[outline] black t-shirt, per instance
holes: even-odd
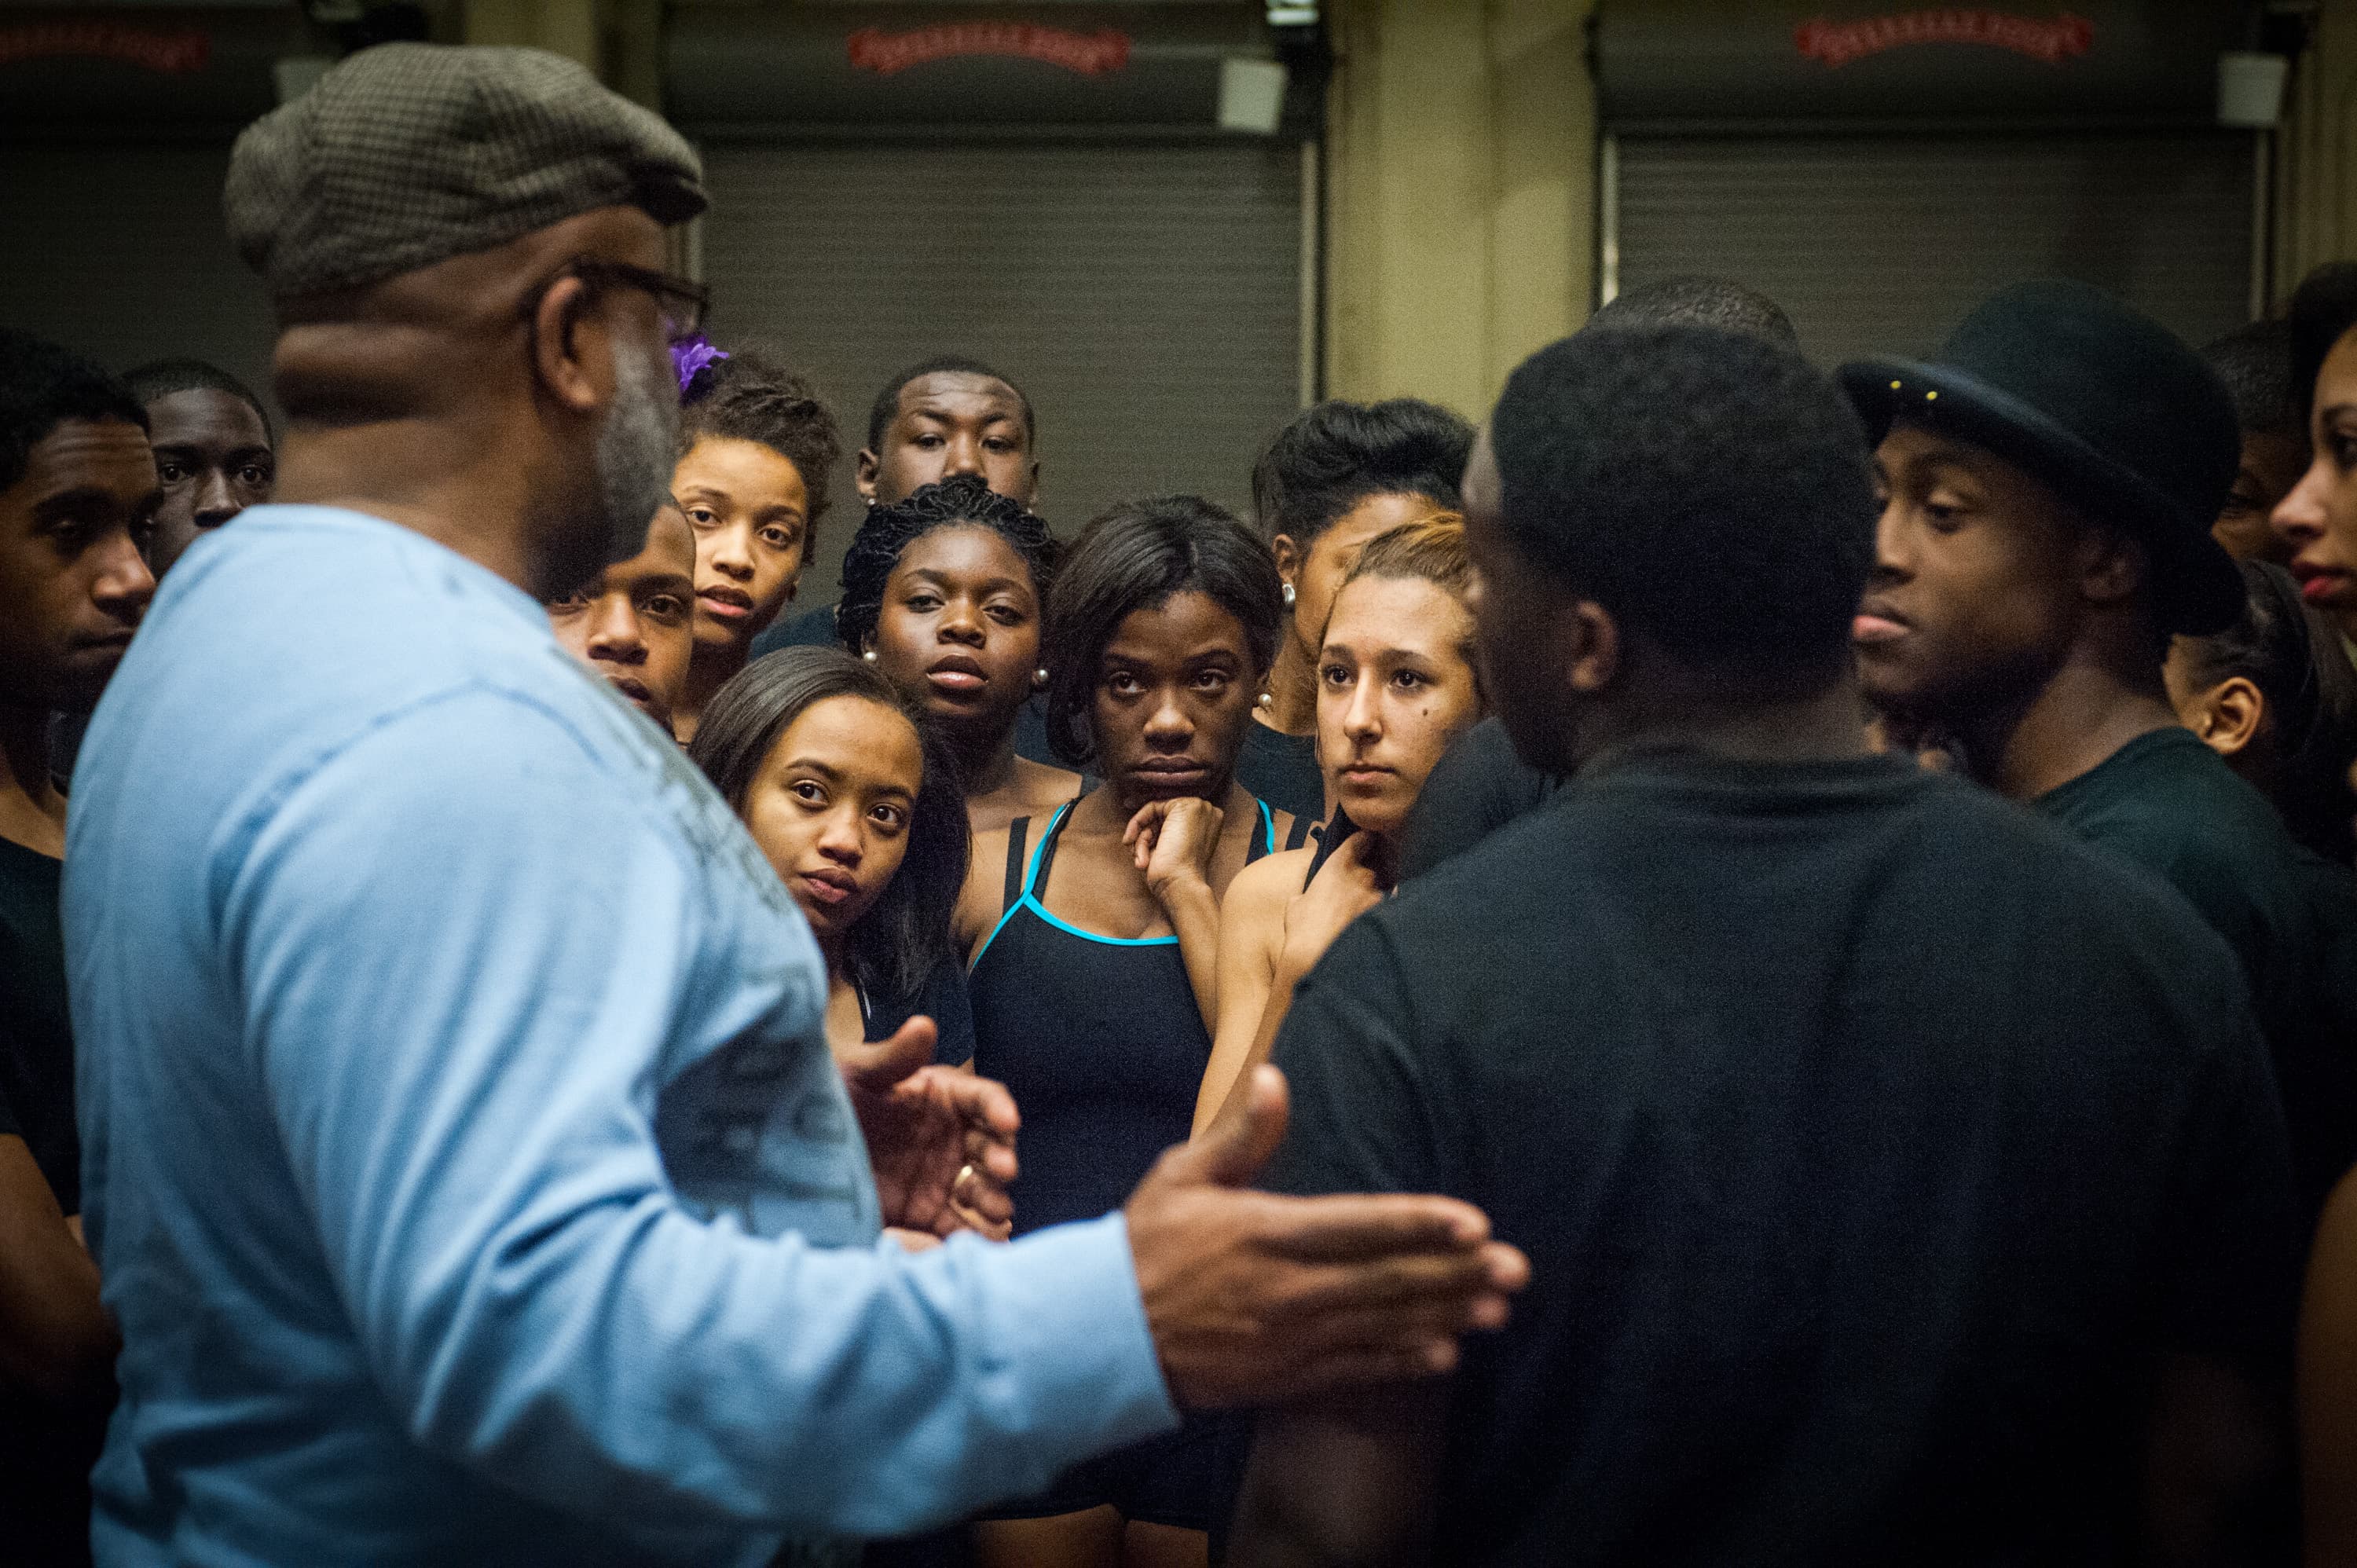
[[[2298,1249],[2282,1121],[2237,964],[2179,901],[1975,786],[1881,759],[1769,767],[1661,752],[1624,755],[1353,923],[1302,985],[1274,1052],[1292,1083],[1292,1127],[1269,1179],[1285,1191],[1436,1190],[1474,1201],[1534,1264],[1508,1329],[1471,1338],[1452,1390],[1437,1537],[1451,1563],[1683,1564],[2115,1562],[2132,1543],[2150,1356],[2161,1345],[2226,1357],[2276,1385],[2287,1375]]]
[[[963,967],[952,954],[938,961],[915,995],[894,999],[871,996],[864,986],[860,992],[866,1040],[873,1043],[889,1039],[912,1016],[930,1016],[937,1026],[936,1063],[959,1067],[974,1055],[974,1032]]]
[[[1521,761],[1499,718],[1493,715],[1478,722],[1450,746],[1426,780],[1407,819],[1401,855],[1401,878],[1415,877],[1476,845],[1493,832],[1544,803],[1562,787],[1562,781]]]
[[[74,1061],[59,908],[61,863],[11,841],[0,840],[0,1130],[24,1138],[65,1214],[79,1213],[80,1146],[75,1121]]]
[[[1275,811],[1288,812],[1302,822],[1318,822],[1325,817],[1324,779],[1317,759],[1315,736],[1290,736],[1251,718],[1246,724],[1244,738],[1235,768],[1235,781]]]
[[[2297,844],[2270,803],[2189,730],[2172,727],[2140,736],[2088,772],[2037,800],[2040,810],[2101,848],[2156,875],[2182,896],[2241,958],[2282,1091],[2297,1176],[2309,1213],[2317,1212],[2337,1179],[2357,1161],[2357,879]]]

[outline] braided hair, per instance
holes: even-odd
[[[813,538],[827,506],[831,472],[842,451],[838,424],[810,382],[756,350],[736,349],[700,367],[683,389],[678,454],[683,456],[704,437],[746,440],[769,447],[792,463],[801,477],[808,500],[808,535]]]
[[[879,619],[887,581],[909,545],[926,534],[947,526],[984,527],[998,534],[1024,559],[1030,571],[1037,596],[1044,605],[1054,573],[1057,547],[1045,521],[1015,500],[990,490],[980,478],[967,473],[923,486],[898,503],[876,506],[867,512],[845,551],[841,570],[841,596],[834,614],[837,637],[845,647],[858,651],[872,638]]]

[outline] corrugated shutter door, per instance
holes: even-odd
[[[267,398],[274,328],[266,297],[256,276],[239,261],[226,237],[220,199],[228,164],[227,146],[114,145],[79,146],[38,143],[0,149],[0,236],[5,236],[6,264],[0,267],[0,321],[63,342],[118,371],[156,358],[191,356],[219,363]]]
[[[1297,148],[1265,145],[720,145],[704,148],[714,206],[703,223],[703,271],[714,291],[713,338],[749,335],[771,343],[816,383],[856,449],[875,391],[900,368],[939,353],[962,353],[996,365],[1025,386],[1039,416],[1043,513],[1067,536],[1111,500],[1145,494],[1194,491],[1242,509],[1256,448],[1298,405],[1302,175]],[[857,503],[846,461],[801,600],[827,602]]]
[[[1624,290],[1674,273],[1706,273],[1741,281],[1772,296],[1791,313],[1811,356],[1824,365],[1877,353],[1929,354],[1973,305],[2006,283],[2040,275],[2073,276],[2114,291],[2198,345],[2246,319],[2251,275],[2253,150],[2248,134],[2193,132],[1999,137],[1628,137],[1618,144],[1619,282]]]

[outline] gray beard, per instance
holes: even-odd
[[[595,468],[606,535],[606,564],[616,564],[638,555],[644,547],[648,527],[658,507],[667,501],[677,436],[679,408],[667,354],[629,355],[618,359],[615,404],[596,444]]]

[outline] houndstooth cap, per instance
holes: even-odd
[[[490,249],[584,212],[608,206],[637,205],[665,225],[690,218],[706,207],[698,156],[661,116],[607,90],[580,64],[539,49],[397,43],[370,47],[328,71],[308,92],[249,125],[234,145],[222,202],[231,242],[277,300],[359,287],[464,253]]]

